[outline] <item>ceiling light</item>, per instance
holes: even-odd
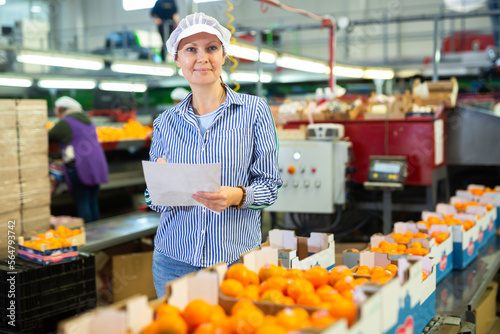
[[[39,13],[43,10],[42,9],[39,5],[35,5],[31,7],[30,11],[33,13]]]
[[[17,55],[17,61],[23,63],[42,65],[51,66],[73,68],[89,70],[101,70],[104,66],[104,62],[102,59],[95,57],[91,57],[73,56],[61,54],[44,53],[22,52]]]
[[[360,68],[344,66],[335,65],[334,67],[333,74],[336,76],[344,77],[359,78],[363,77],[364,71]]]
[[[238,82],[258,82],[259,76],[257,73],[253,72],[238,72],[236,73],[231,73],[230,76],[231,80]],[[264,74],[264,73],[260,75],[260,81],[264,83],[267,83],[272,81],[272,76],[269,74]]]
[[[146,75],[165,76],[171,76],[175,74],[175,70],[171,66],[161,65],[155,65],[150,62],[114,62],[111,66],[111,70],[115,72],[123,73],[138,74]]]
[[[129,11],[143,9],[152,8],[155,4],[156,0],[123,0],[122,2],[123,8],[125,11]]]
[[[329,74],[329,68],[326,63],[318,61],[305,59],[306,58],[302,58],[291,56],[286,55],[277,58],[276,63],[277,66],[301,71],[316,73]]]
[[[390,70],[372,69],[368,69],[364,71],[364,75],[363,77],[367,79],[387,79],[385,80],[392,79],[394,76],[394,71]]]
[[[96,84],[94,80],[77,80],[55,79],[42,79],[38,81],[38,86],[42,88],[68,89],[91,89],[95,88]]]
[[[236,57],[249,60],[254,61],[258,60],[259,53],[256,47],[251,45],[246,45],[239,43],[229,45],[228,55]],[[274,51],[268,50],[261,50],[260,55],[260,61],[264,63],[273,63],[276,61],[277,55]]]
[[[3,76],[1,77],[0,78],[0,86],[17,87],[31,87],[33,83],[31,79],[19,77],[9,76]]]
[[[405,69],[397,71],[396,76],[400,78],[408,78],[412,77],[416,75],[421,75],[422,73],[422,71],[421,70],[413,69]]]
[[[6,1],[7,0],[0,0],[0,5],[5,5]]]
[[[142,83],[122,82],[101,82],[99,85],[99,89],[103,90],[104,91],[111,91],[132,92],[145,92],[147,89],[147,85]]]

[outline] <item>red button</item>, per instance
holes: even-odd
[[[287,173],[294,174],[296,170],[294,166],[290,166],[291,167],[288,167],[287,171],[289,172]]]
[[[316,168],[312,167],[314,168],[311,168],[311,172],[314,173],[316,172]]]

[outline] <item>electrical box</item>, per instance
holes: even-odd
[[[283,185],[279,190],[277,202],[264,210],[274,212],[323,213],[334,213],[334,204],[345,204],[345,194],[346,167],[349,161],[349,150],[352,144],[347,141],[319,141],[306,140],[302,141],[279,141],[279,155],[278,159]]]

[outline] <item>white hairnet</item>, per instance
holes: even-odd
[[[182,101],[189,93],[189,91],[181,87],[177,87],[179,88],[176,88],[172,91],[170,97],[171,95],[172,100]]]
[[[55,102],[55,107],[61,107],[69,109],[77,109],[81,110],[82,108],[81,104],[72,98],[67,96],[65,96],[58,98]]]
[[[171,34],[166,43],[168,51],[174,58],[177,53],[177,49],[179,44],[182,39],[198,33],[205,32],[217,36],[221,42],[226,53],[227,53],[230,42],[231,34],[229,30],[221,25],[216,19],[203,13],[195,13],[187,16],[181,20],[175,30]]]

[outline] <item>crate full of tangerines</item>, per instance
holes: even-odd
[[[76,260],[78,256],[78,246],[85,243],[85,231],[84,227],[77,229],[70,229],[60,226],[55,230],[51,229],[45,233],[38,235],[26,241],[21,236],[18,241],[18,256],[29,261],[44,265],[55,263],[66,262]]]

